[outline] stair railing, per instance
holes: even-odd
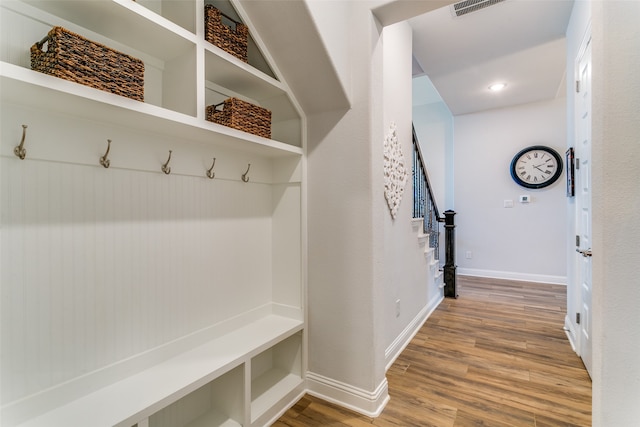
[[[455,212],[450,210],[444,212],[445,216],[441,218],[434,196],[416,133],[413,127],[413,185],[414,193],[413,218],[423,218],[423,233],[428,235],[429,247],[434,249],[435,259],[440,260],[440,224],[443,223],[446,231],[445,240],[445,263],[444,268],[445,296],[452,297],[457,297],[456,284],[455,247],[455,237],[454,233],[455,225],[453,219]]]

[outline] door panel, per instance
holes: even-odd
[[[579,244],[576,251],[578,270],[578,276],[581,302],[580,307],[580,325],[579,352],[587,370],[591,375],[592,355],[592,346],[591,335],[592,317],[591,313],[592,299],[591,224],[592,220],[591,213],[591,119],[591,48],[590,37],[588,37],[578,59],[579,82],[576,103],[577,111],[576,130],[577,134],[576,145],[576,166],[578,170],[576,178],[576,225],[579,235]]]

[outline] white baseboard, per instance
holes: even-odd
[[[564,330],[566,334],[571,346],[573,350],[576,354],[580,355],[577,345],[577,338],[575,329],[573,323],[570,321],[568,313],[565,318]]]
[[[388,383],[385,377],[383,380],[373,392],[366,391],[348,384],[337,381],[312,372],[307,372],[306,378],[307,382],[307,392],[311,395],[370,417],[378,417],[390,399],[388,392]]]
[[[386,364],[385,371],[389,370],[391,366],[417,333],[422,326],[433,312],[444,299],[443,292],[439,292],[429,302],[407,326],[385,351],[385,360]]]
[[[566,285],[567,283],[567,276],[561,276],[545,275],[500,271],[464,268],[458,267],[456,271],[458,275],[502,279],[514,280],[532,282],[553,284]]]

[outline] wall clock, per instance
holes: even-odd
[[[513,180],[519,185],[526,188],[536,189],[546,187],[554,183],[561,176],[562,170],[562,160],[560,156],[556,151],[549,147],[540,145],[536,145],[525,148],[516,154],[511,161],[510,170]]]

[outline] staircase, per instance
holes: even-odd
[[[439,289],[443,289],[445,285],[444,280],[443,269],[440,265],[439,258],[437,254],[436,249],[428,244],[432,239],[430,234],[433,232],[425,233],[424,218],[412,218],[412,226],[417,235],[417,239],[420,247],[424,248],[424,255],[429,268],[429,272],[434,278],[434,280]]]
[[[440,216],[436,201],[434,197],[427,173],[426,167],[414,127],[413,132],[413,179],[414,199],[412,224],[418,235],[418,243],[425,247],[425,256],[428,261],[429,267],[440,289],[444,289],[445,296],[457,297],[456,286],[456,274],[454,242],[454,232],[455,226],[453,220],[455,212],[447,210],[444,217]],[[440,226],[443,222],[446,231],[445,248],[446,259],[443,268],[440,267]]]

